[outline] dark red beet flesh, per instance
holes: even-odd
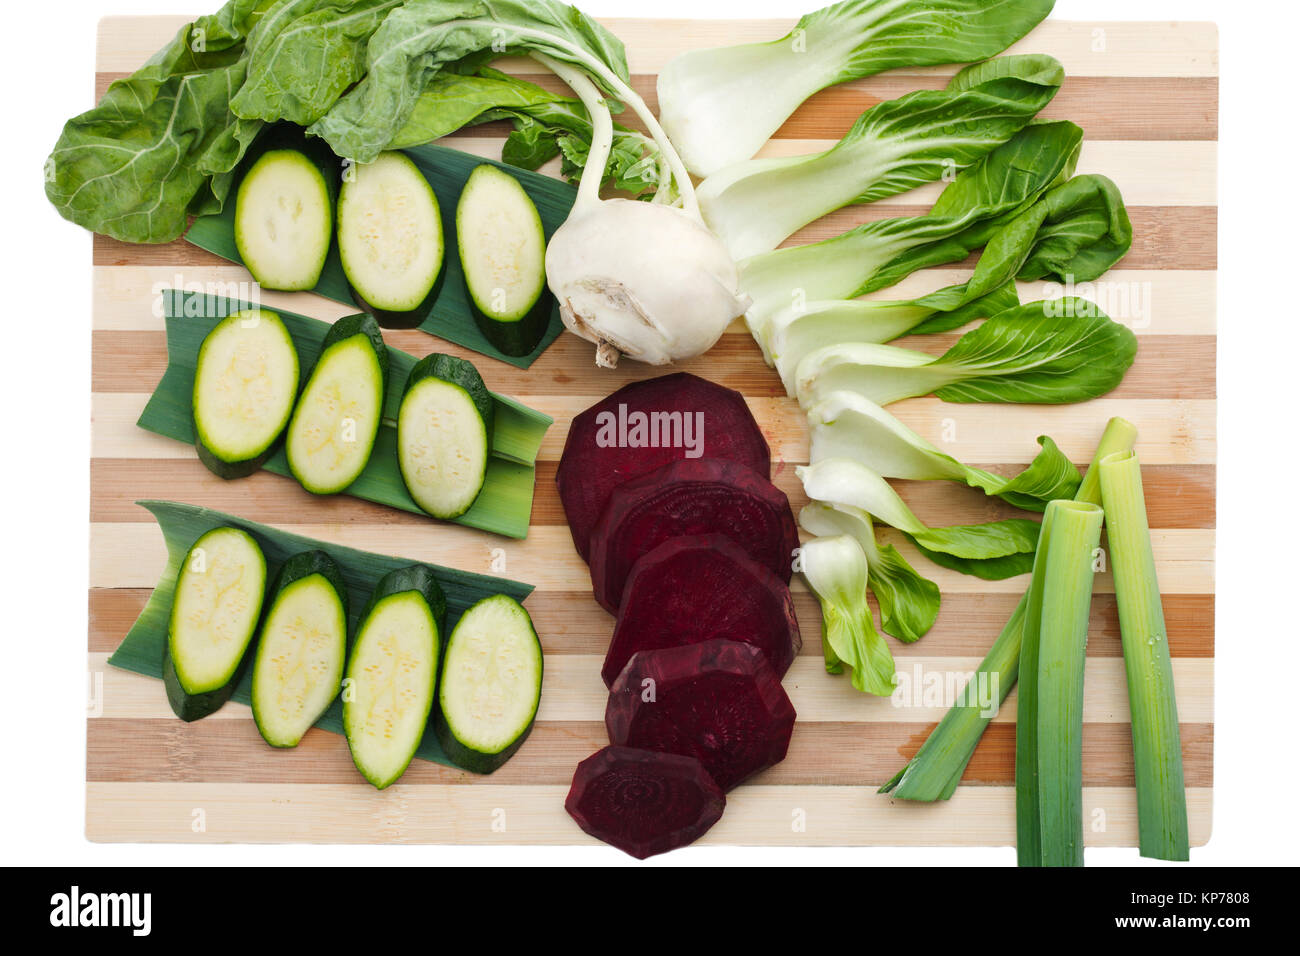
[[[564,807],[583,831],[641,860],[689,844],[706,832],[721,817],[727,798],[696,758],[611,745],[579,763]]]
[[[590,563],[595,599],[612,614],[617,611],[628,575],[638,559],[672,537],[721,533],[788,584],[792,573],[792,555],[798,544],[797,528],[786,495],[747,466],[719,459],[688,459],[671,463],[615,488],[592,533]],[[712,603],[697,608],[696,614],[712,609]]]
[[[634,653],[703,642],[716,638],[744,642],[760,649],[778,676],[785,674],[802,644],[789,587],[766,566],[753,560],[725,534],[673,537],[640,558],[633,567],[624,588],[617,623],[601,674],[609,687]]]
[[[589,560],[591,532],[615,487],[670,462],[683,459],[694,451],[670,440],[649,448],[649,440],[662,437],[664,423],[672,419],[657,418],[658,428],[636,431],[635,419],[627,421],[634,413],[684,416],[702,413],[702,452],[695,456],[737,461],[765,478],[769,476],[770,452],[766,441],[740,393],[686,373],[677,373],[627,385],[573,418],[556,476],[558,490],[576,548],[584,560]],[[622,405],[625,409],[625,444],[608,441],[615,436]]]
[[[730,640],[712,640],[701,643],[636,653],[616,680],[607,703],[606,724],[611,743],[696,757],[725,792],[749,777],[785,759],[797,715],[776,674],[758,647]]]

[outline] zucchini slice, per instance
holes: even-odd
[[[399,466],[404,483],[413,500],[426,512],[444,520],[461,516],[473,505],[484,484],[491,447],[491,432],[495,403],[474,366],[465,360],[434,352],[412,367],[398,413],[397,432]]]
[[[299,386],[299,359],[292,338],[277,314],[266,310],[252,309],[234,313],[215,325],[204,339],[197,356],[192,401],[196,447],[200,458],[211,471],[224,478],[240,478],[257,470],[271,455],[290,418]]]
[[[338,202],[337,229],[341,262],[356,301],[386,327],[409,328],[418,326],[429,312],[441,284],[445,253],[441,213],[434,190],[414,162],[401,152],[387,150],[372,163],[353,165],[341,188]]]
[[[218,710],[230,697],[238,682],[261,612],[266,586],[266,561],[260,546],[248,532],[232,527],[218,527],[202,535],[186,554],[176,584],[164,653],[163,677],[168,700],[177,716],[186,721],[197,720]]]
[[[547,290],[545,271],[546,238],[538,210],[517,179],[495,166],[486,164],[474,168],[461,193],[456,210],[457,246],[471,310],[481,331],[496,348],[509,355],[520,356],[533,352],[546,332],[552,310],[552,298]]]
[[[252,712],[260,733],[274,747],[294,747],[337,697],[341,684],[346,653],[347,611],[346,592],[338,565],[324,551],[314,550],[290,556],[281,570],[274,597],[262,627],[253,668]]]
[[[271,149],[261,155],[242,178],[236,195],[234,234],[238,255],[260,285],[270,289],[291,291],[312,289],[317,283],[326,260],[333,233],[332,195],[324,173],[307,155],[297,149]]]
[[[349,659],[343,701],[343,725],[354,763],[365,778],[378,789],[385,789],[403,774],[419,746],[432,708],[446,608],[445,597],[430,568],[421,564],[391,571],[380,580],[362,617]]]
[[[340,318],[325,336],[321,352],[293,412],[286,436],[286,458],[292,474],[306,490],[315,494],[333,494],[344,490],[361,474],[370,459],[381,422],[387,384],[389,354],[378,325],[370,315],[362,314]]]
[[[449,637],[439,692],[439,710],[434,729],[445,752],[458,765],[473,772],[487,774],[497,769],[520,748],[532,728],[540,700],[543,671],[542,647],[527,611],[508,595],[493,595],[479,601],[463,614]]]

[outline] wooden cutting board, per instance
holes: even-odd
[[[185,244],[134,246],[95,237],[94,252],[87,836],[96,841],[590,843],[562,810],[574,765],[605,743],[600,665],[613,620],[592,601],[586,570],[570,542],[552,480],[571,416],[620,385],[659,373],[628,361],[615,372],[594,368],[590,346],[566,334],[526,372],[473,355],[489,385],[556,417],[541,454],[532,527],[526,542],[507,541],[347,498],[316,500],[287,479],[265,473],[227,484],[206,471],[188,447],[145,433],[133,424],[166,363],[164,324],[153,303],[161,287],[247,278],[243,271]],[[355,773],[343,738],[315,730],[293,751],[274,751],[261,742],[247,708],[232,703],[209,719],[188,725],[172,717],[160,683],[110,668],[104,663],[143,606],[166,561],[161,534],[136,499],[165,498],[210,506],[337,543],[487,572],[496,548],[508,575],[538,586],[527,603],[545,645],[546,677],[538,725],[520,753],[498,773],[483,778],[417,760],[398,785],[378,793]],[[1002,471],[1024,465],[1044,432],[1083,465],[1110,415],[1136,423],[1178,694],[1194,846],[1208,840],[1211,820],[1214,650],[1217,34],[1213,25],[1193,23],[1091,23],[1050,21],[1015,47],[1060,58],[1069,78],[1044,116],[1072,119],[1087,131],[1079,171],[1105,173],[1122,188],[1137,235],[1131,253],[1098,285],[1077,289],[1139,332],[1139,357],[1120,387],[1102,400],[1062,407],[951,405],[928,397],[892,407],[902,420],[965,462]],[[945,710],[944,698],[919,692],[898,703],[864,696],[822,671],[816,601],[799,589],[795,598],[806,647],[784,682],[800,716],[787,760],[731,794],[726,814],[704,843],[762,845],[1003,845],[1013,843],[1014,697],[989,728],[954,799],[939,805],[909,805],[874,792],[916,749]],[[1105,573],[1096,584],[1086,683],[1084,770],[1089,845],[1135,846],[1136,822],[1127,702],[1112,583]],[[935,629],[914,646],[892,645],[900,671],[918,685],[972,671],[1010,613],[1026,581],[987,582],[938,569],[901,545],[915,565],[941,584],[944,605]],[[774,478],[798,508],[804,501],[792,468],[808,458],[802,418],[738,322],[709,355],[681,366],[745,393],[772,446]],[[786,154],[825,149],[869,106],[915,88],[943,86],[951,68],[896,73],[847,84],[814,96],[782,129],[765,152]],[[654,75],[672,55],[684,49],[781,36],[789,22],[616,20],[607,24],[626,43],[636,87],[654,108]],[[95,92],[137,67],[192,17],[112,17],[100,21]],[[948,483],[897,484],[914,511],[932,525],[992,520],[1012,510]],[[794,238],[795,243],[830,236],[869,219],[924,213],[938,191],[932,187],[828,216]],[[307,294],[265,294],[265,303],[330,320],[353,310]],[[889,294],[899,298],[960,281],[968,264],[913,277]],[[488,125],[451,138],[453,146],[495,157],[505,128]],[[419,355],[448,346],[418,331],[385,333],[391,344]],[[942,352],[956,335],[902,343]],[[1023,300],[1061,293],[1035,282],[1022,289]],[[532,61],[510,61],[505,68],[536,73]]]

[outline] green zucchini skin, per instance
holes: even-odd
[[[433,652],[431,680],[427,705],[423,715],[422,726],[426,726],[435,704],[438,673],[445,645],[447,605],[445,595],[432,570],[427,565],[415,564],[388,572],[377,584],[360,618],[349,654],[346,677],[354,682],[358,679],[353,672],[363,635],[373,613],[387,598],[413,592],[419,595],[429,610],[433,624]],[[359,772],[377,789],[384,789],[401,777],[413,757],[420,738],[414,740],[410,754],[400,769],[380,779],[365,766],[358,754],[359,743],[353,739],[350,710],[352,703],[345,693],[343,724],[351,755]]]
[[[176,673],[170,650],[170,642],[164,642],[162,672],[164,687],[168,702],[176,716],[185,722],[192,722],[206,717],[219,710],[232,696],[253,657],[253,643],[249,644],[230,682],[215,690],[198,694],[189,694],[184,690]]]
[[[366,457],[368,464],[381,424],[390,370],[390,354],[376,320],[365,312],[340,318],[332,325],[323,339],[320,353],[302,388],[286,431],[286,436],[293,432],[304,398],[310,390],[314,376],[324,363],[331,348],[358,336],[365,338],[376,359],[380,372],[379,395],[379,418],[376,422],[374,432],[370,437]],[[346,486],[324,489],[313,486],[309,478],[300,471],[300,464],[292,453],[285,456],[290,471],[303,488],[313,494],[327,495],[342,492]],[[287,452],[293,448],[286,437]]]
[[[349,290],[356,305],[372,316],[381,327],[398,330],[419,328],[425,319],[429,316],[440,293],[445,279],[446,270],[444,265],[426,298],[414,309],[407,311],[398,311],[379,308],[370,303],[349,283]]]
[[[272,739],[259,712],[259,700],[257,671],[261,656],[266,646],[264,631],[286,589],[300,580],[318,575],[328,583],[339,601],[344,625],[343,646],[339,649],[346,665],[346,628],[348,616],[348,592],[338,565],[325,551],[314,549],[293,555],[286,560],[280,570],[271,600],[266,602],[254,662],[254,675],[252,697],[252,712],[259,731],[267,743],[276,748],[296,746],[297,741],[287,744]],[[337,697],[340,688],[336,687],[331,702]],[[320,718],[318,713],[312,722]],[[340,687],[343,669],[340,673]]]
[[[507,595],[499,594],[484,598],[465,611],[445,643],[443,658],[444,665],[440,670],[434,721],[434,731],[446,755],[458,766],[477,774],[490,774],[503,765],[516,753],[526,740],[535,724],[544,673],[544,658],[540,642],[530,616],[522,606]],[[518,620],[525,624],[537,655],[537,678],[533,693],[531,715],[509,744],[497,751],[485,752],[460,739],[449,723],[445,713],[445,702],[448,689],[448,672],[446,666],[456,644],[459,631],[475,613],[491,602],[502,602],[518,612]]]
[[[508,356],[531,355],[545,335],[553,309],[553,298],[546,283],[544,268],[545,233],[539,214],[531,198],[516,179],[499,167],[485,163],[472,170],[461,193],[456,211],[457,252],[461,262],[464,293],[477,326],[491,344]],[[477,235],[475,219],[483,210],[484,195],[491,211],[497,216],[512,214],[517,217],[517,228],[530,232],[538,250],[535,279],[537,286],[536,298],[528,308],[505,317],[493,312],[487,300],[492,290],[475,289],[470,278],[472,271],[467,261],[484,242],[484,237]],[[493,192],[505,205],[491,203]],[[490,235],[485,242],[495,245]]]
[[[417,505],[433,516],[445,520],[457,517],[471,508],[486,479],[488,461],[490,461],[495,402],[474,365],[466,360],[440,353],[433,353],[416,363],[409,375],[404,389],[402,405],[398,413],[398,440],[399,470],[408,492]],[[430,503],[416,486],[408,472],[408,459],[405,450],[411,439],[405,425],[408,402],[414,401],[413,392],[428,379],[436,380],[463,394],[476,414],[482,429],[484,456],[483,476],[473,498],[444,506]]]
[[[199,459],[209,471],[226,480],[232,480],[248,476],[261,468],[276,452],[292,417],[292,402],[279,431],[261,451],[247,458],[237,459],[224,456],[206,443],[197,411],[200,377],[209,342],[219,333],[225,330],[227,324],[255,311],[260,313],[259,321],[273,322],[282,332],[294,359],[294,376],[293,391],[295,399],[301,384],[301,372],[297,350],[287,329],[276,313],[264,309],[235,312],[226,317],[211,329],[200,346],[197,358],[191,405],[191,420],[196,451]]]

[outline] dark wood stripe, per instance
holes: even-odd
[[[313,521],[383,525],[427,525],[427,518],[346,496],[319,498],[308,494],[288,479],[265,471],[233,483],[213,476],[196,458],[180,459],[92,459],[91,521],[101,522],[150,522],[150,514],[134,502],[154,497],[175,498],[242,515],[250,519],[272,524],[301,522],[307,508]],[[1151,525],[1157,528],[1213,528],[1215,519],[1214,465],[1178,466],[1144,466],[1143,472]],[[978,491],[939,481],[898,481],[895,487],[918,515],[932,527],[976,523],[1025,516],[1024,512]],[[540,462],[531,522],[533,526],[552,526],[566,523],[554,484],[555,462]],[[775,476],[774,483],[788,495],[797,510],[806,500],[793,469],[786,467]]]
[[[1089,138],[1101,140],[1213,140],[1218,138],[1218,80],[1214,77],[1093,77],[1069,76],[1052,102],[1039,115],[1046,119],[1070,119],[1083,127]],[[945,77],[892,73],[837,86],[815,95],[776,132],[775,138],[810,139],[840,139],[862,111],[884,100],[893,99],[919,89],[941,89],[946,83]],[[640,74],[633,77],[633,86],[656,114],[658,110],[655,76]],[[505,122],[466,128],[461,135],[505,135],[509,127]],[[97,102],[112,81],[127,74],[103,71],[96,75],[95,94]],[[538,74],[528,79],[556,92],[569,94],[563,83],[549,74]],[[619,116],[620,123],[642,129],[643,125],[628,110]]]
[[[1135,232],[1134,246],[1118,267],[1128,269],[1155,270],[1214,270],[1217,266],[1217,208],[1210,206],[1151,207],[1129,206],[1128,210]],[[180,240],[152,245],[130,244],[96,234],[93,245],[94,265],[119,265],[185,267],[230,265],[227,261]],[[796,234],[788,244],[799,244],[832,237],[866,221],[897,216],[923,215],[929,212],[928,206],[889,206],[877,204],[847,208],[827,216]],[[955,266],[973,267],[977,257],[973,256]]]
[[[342,736],[312,730],[296,749],[276,751],[262,743],[252,720],[208,720],[187,724],[177,720],[89,719],[88,725],[87,781],[96,782],[362,783]],[[786,760],[752,779],[751,785],[814,785],[879,786],[891,777],[927,736],[932,725],[881,723],[807,723],[797,723]],[[569,784],[575,765],[608,742],[603,724],[598,722],[538,723],[524,747],[502,768],[486,778],[417,759],[401,779],[406,785],[552,785]],[[1134,786],[1130,734],[1127,724],[1087,724],[1084,729],[1084,785],[1092,787]],[[1006,786],[1014,782],[1014,726],[995,723],[986,732],[964,778],[969,784]],[[1212,725],[1186,723],[1182,728],[1186,785],[1203,788],[1212,784]]]
[[[1015,607],[1019,596],[1012,594],[944,594],[940,615],[933,629],[920,641],[909,646],[891,642],[892,650],[901,661],[909,657],[982,657]],[[535,592],[526,602],[547,654],[604,655],[612,633],[615,619],[598,606],[586,592]],[[1208,659],[1214,655],[1214,595],[1164,595],[1163,599],[1169,642],[1174,657]],[[151,593],[150,589],[90,589],[89,594],[89,651],[107,654],[115,649],[141,612]],[[1090,657],[1121,657],[1117,610],[1113,594],[1097,594],[1093,598],[1087,650]],[[815,598],[804,591],[794,595],[797,616],[804,631],[804,655],[821,654],[818,640],[819,612]]]

